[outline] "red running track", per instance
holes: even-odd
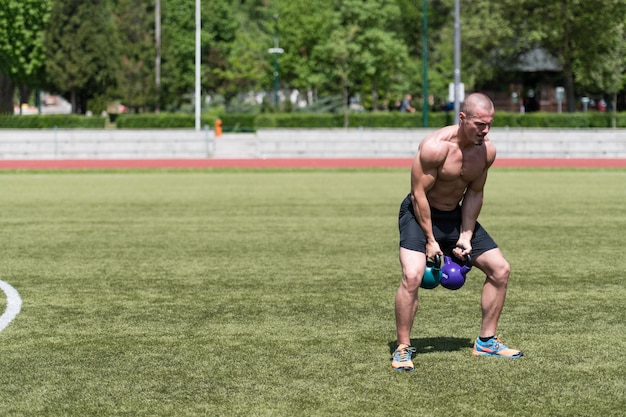
[[[87,160],[0,160],[0,170],[86,170],[109,169],[200,169],[223,168],[274,168],[295,169],[302,168],[306,169],[341,168],[407,168],[411,166],[412,158],[371,158],[367,159],[351,158],[336,159],[332,158],[297,158],[253,159],[167,159]],[[496,160],[494,167],[534,167],[557,168],[626,168],[626,159],[600,159],[516,158],[504,158]]]

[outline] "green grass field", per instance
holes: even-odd
[[[474,269],[460,291],[438,289],[421,292],[421,307],[413,330],[416,372],[401,373],[390,370],[390,351],[396,342],[393,300],[401,276],[397,256],[397,210],[408,189],[409,174],[405,170],[1,173],[0,278],[21,293],[22,311],[0,334],[0,416],[442,416],[623,416],[626,412],[626,263],[623,251],[626,222],[626,170],[521,170],[493,169],[488,182],[480,221],[496,239],[513,267],[509,292],[499,331],[508,345],[526,352],[520,360],[472,357],[471,347],[480,325],[479,301],[482,276]],[[7,304],[0,292],[0,314]]]

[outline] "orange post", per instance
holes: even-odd
[[[217,118],[215,122],[215,135],[216,137],[220,137],[222,134],[222,123],[221,119]]]

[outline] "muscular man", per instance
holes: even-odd
[[[505,346],[496,336],[496,328],[505,300],[510,267],[497,245],[477,221],[483,202],[483,193],[488,170],[495,160],[497,150],[487,137],[494,115],[494,107],[492,102],[485,94],[475,93],[467,96],[459,115],[459,124],[443,128],[426,137],[420,144],[412,166],[411,175],[411,191],[401,205],[399,215],[400,243],[399,256],[402,269],[402,280],[395,297],[395,309],[398,344],[392,360],[392,368],[398,370],[414,370],[412,356],[415,350],[410,344],[410,333],[418,306],[418,292],[423,276],[427,258],[434,259],[436,255],[451,254],[461,259],[470,254],[474,265],[486,274],[481,296],[482,320],[479,336],[474,343],[473,354],[477,356],[493,356],[516,358],[522,356],[522,352]]]

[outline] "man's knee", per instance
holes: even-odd
[[[416,270],[408,271],[404,270],[403,272],[401,286],[407,291],[411,293],[416,293],[421,283],[423,276],[423,272]]]
[[[401,288],[410,293],[416,293],[422,281],[426,259],[424,254],[419,252],[407,249],[401,247],[399,255],[402,269],[402,279]]]
[[[486,252],[476,259],[476,264],[486,275],[488,280],[492,281],[495,285],[502,286],[502,285],[506,286],[510,275],[510,265],[509,263],[498,249],[493,249],[495,250]]]
[[[487,273],[487,280],[492,281],[495,285],[499,287],[503,286],[505,287],[507,286],[510,274],[510,264],[502,257],[501,261],[493,265],[490,269],[489,273]]]
[[[510,274],[510,264],[503,258],[502,261],[495,269],[493,274],[493,278],[497,283],[507,285]]]

